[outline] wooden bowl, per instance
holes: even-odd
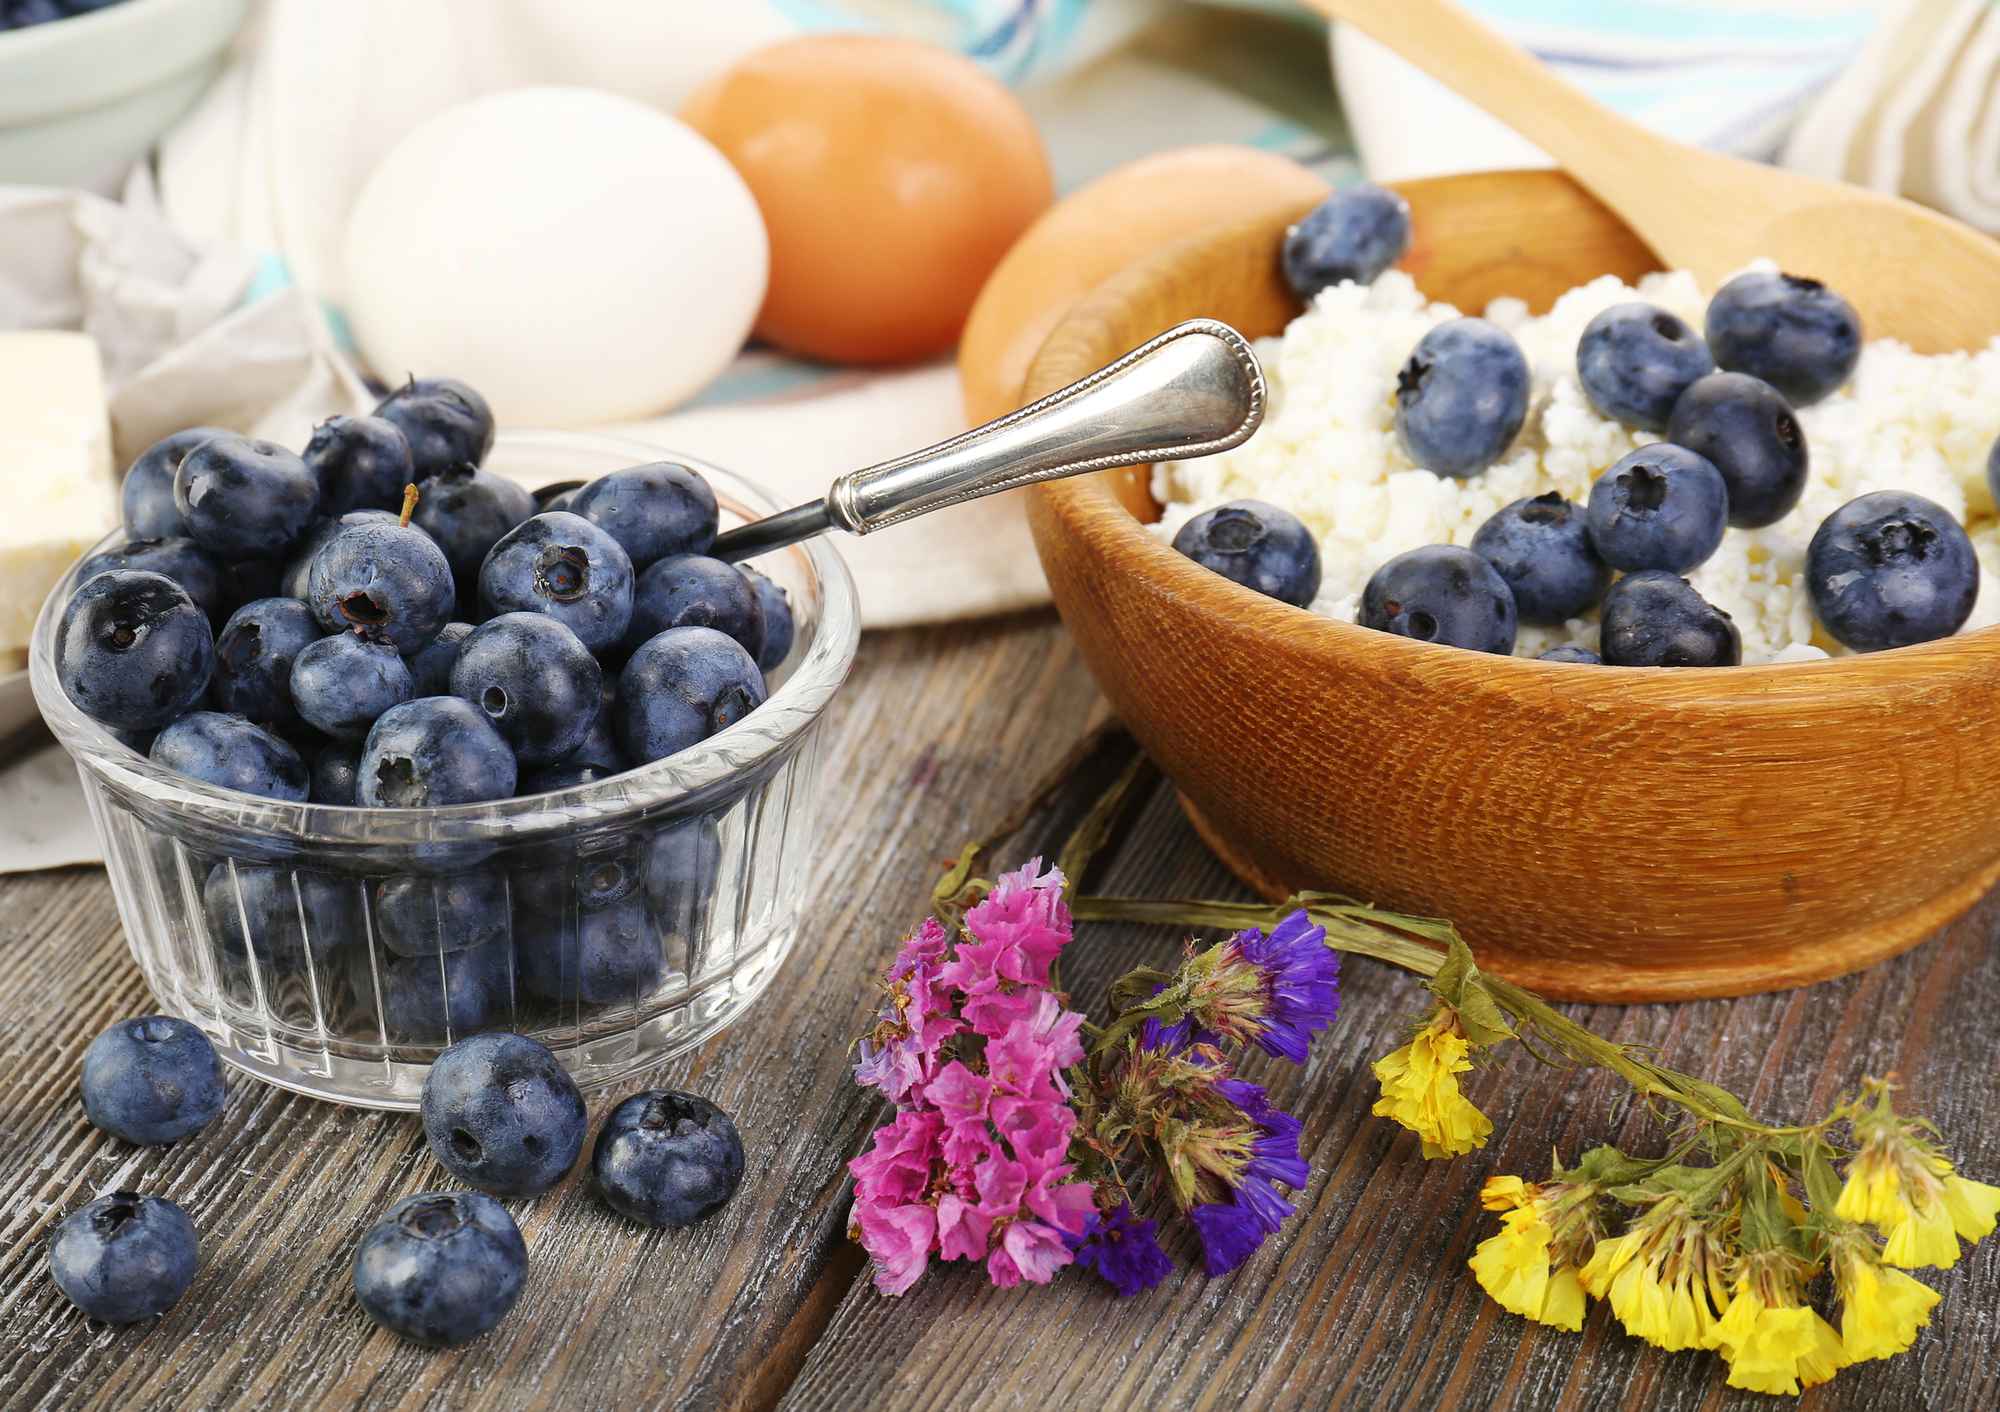
[[[1327,620],[1258,595],[1194,565],[1141,527],[1158,516],[1143,468],[1036,487],[1029,518],[1055,601],[1108,699],[1177,785],[1198,831],[1240,876],[1269,897],[1314,886],[1455,920],[1486,966],[1552,996],[1613,1002],[1730,995],[1789,986],[1853,971],[1909,947],[1975,902],[2000,873],[2000,629],[1859,658],[1715,670],[1582,668],[1458,651]],[[1607,271],[1631,281],[1657,263],[1618,220],[1560,173],[1512,171],[1406,184],[1418,241],[1404,265],[1428,295],[1472,311],[1505,294],[1544,310],[1559,293]],[[1197,236],[1102,285],[1054,331],[1028,375],[1027,399],[1074,380],[1185,317],[1219,317],[1253,337],[1276,334],[1299,310],[1278,274],[1276,250],[1287,219],[1266,219]]]

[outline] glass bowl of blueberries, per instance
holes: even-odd
[[[370,416],[330,418],[301,451],[209,427],[173,434],[138,457],[123,483],[124,524],[58,584],[39,615],[29,665],[40,711],[78,766],[132,952],[163,1008],[202,1027],[229,1063],[282,1087],[365,1107],[414,1109],[430,1062],[447,1044],[484,1029],[529,1033],[550,1047],[584,1086],[607,1083],[689,1048],[737,1018],[767,985],[795,939],[818,780],[818,722],[854,659],[860,621],[852,579],[824,539],[768,554],[743,569],[708,555],[718,531],[782,509],[759,487],[712,466],[620,438],[549,432],[496,433],[477,391],[449,379],[423,379],[391,392]]]

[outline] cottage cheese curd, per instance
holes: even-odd
[[[1259,497],[1297,514],[1319,541],[1324,579],[1312,610],[1351,623],[1368,578],[1390,556],[1427,544],[1467,545],[1486,519],[1513,500],[1554,490],[1581,504],[1598,474],[1635,447],[1661,439],[1607,419],[1592,409],[1577,379],[1574,350],[1587,322],[1612,304],[1643,298],[1702,328],[1706,296],[1686,271],[1647,276],[1635,289],[1609,275],[1567,292],[1546,315],[1531,318],[1520,301],[1499,300],[1484,313],[1516,337],[1534,373],[1529,416],[1510,453],[1483,473],[1460,482],[1415,467],[1399,446],[1392,417],[1396,374],[1423,333],[1462,312],[1424,299],[1407,274],[1392,269],[1368,287],[1347,283],[1328,289],[1278,337],[1258,344],[1272,394],[1265,423],[1250,441],[1228,454],[1156,467],[1152,492],[1166,509],[1155,531],[1168,541],[1190,517],[1231,500]],[[1717,553],[1687,576],[1707,600],[1730,614],[1740,630],[1745,664],[1847,654],[1815,621],[1803,571],[1807,546],[1824,517],[1858,495],[1886,489],[1911,490],[1938,503],[1966,524],[1982,566],[1981,595],[1963,632],[2000,623],[2000,523],[1985,475],[1987,454],[2000,432],[2000,339],[1981,352],[1921,356],[1891,339],[1869,343],[1848,386],[1797,414],[1809,446],[1809,479],[1801,503],[1777,524],[1755,530],[1729,529]],[[1530,657],[1564,643],[1596,648],[1595,617],[1552,628],[1522,626],[1515,654]]]

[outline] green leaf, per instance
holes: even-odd
[[[1475,1048],[1485,1048],[1514,1037],[1515,1033],[1504,1012],[1484,985],[1483,977],[1465,943],[1454,934],[1448,944],[1446,959],[1428,985],[1432,992],[1457,1011],[1461,1026]]]
[[[1150,1000],[1159,987],[1171,983],[1173,974],[1143,965],[1128,972],[1112,984],[1109,994],[1114,1013],[1118,1013]]]
[[[1803,1155],[1803,1172],[1808,1204],[1822,1217],[1831,1219],[1838,1201],[1842,1183],[1835,1170],[1830,1149],[1816,1138],[1807,1142]]]

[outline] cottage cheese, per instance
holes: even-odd
[[[1413,466],[1395,437],[1392,400],[1397,372],[1423,333],[1461,313],[1446,304],[1425,302],[1406,273],[1391,270],[1370,286],[1344,284],[1325,290],[1281,335],[1258,344],[1272,393],[1266,421],[1252,439],[1229,454],[1156,467],[1152,492],[1166,509],[1156,531],[1168,541],[1192,515],[1239,498],[1262,498],[1297,514],[1319,541],[1324,581],[1312,610],[1351,623],[1368,578],[1390,556],[1430,543],[1466,545],[1489,516],[1514,500],[1554,490],[1581,504],[1598,474],[1635,447],[1660,439],[1608,420],[1591,408],[1575,373],[1575,347],[1588,320],[1616,303],[1643,298],[1701,328],[1707,299],[1686,271],[1648,276],[1635,289],[1609,275],[1570,291],[1544,316],[1530,317],[1520,301],[1498,300],[1485,315],[1515,335],[1533,371],[1530,411],[1520,437],[1503,460],[1469,481],[1449,480]],[[1965,632],[2000,622],[2000,523],[1985,475],[1987,454],[2000,432],[2000,338],[1981,352],[1923,356],[1885,338],[1867,345],[1849,386],[1798,414],[1809,445],[1809,480],[1801,503],[1777,524],[1754,530],[1729,529],[1717,553],[1687,577],[1706,599],[1731,615],[1741,632],[1745,663],[1798,660],[1848,652],[1818,627],[1802,572],[1807,545],[1824,517],[1858,495],[1896,487],[1936,501],[1966,524],[1982,565],[1981,592]],[[1564,643],[1596,648],[1595,619],[1578,619],[1556,628],[1522,627],[1515,653],[1530,657]]]

